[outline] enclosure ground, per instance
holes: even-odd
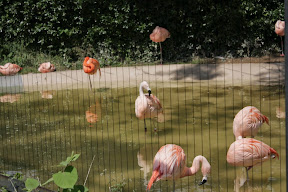
[[[274,61],[268,58],[267,62],[257,63],[250,62],[248,63],[233,63],[220,61],[216,63],[208,64],[180,64],[158,65],[123,67],[109,67],[101,68],[101,72],[102,76],[100,77],[99,73],[90,76],[92,83],[93,89],[104,88],[116,88],[137,86],[144,80],[150,83],[151,86],[159,85],[164,86],[169,84],[169,86],[180,86],[189,83],[196,83],[217,84],[217,86],[231,86],[254,85],[267,85],[284,84],[284,61],[279,59]],[[89,76],[81,70],[69,70],[65,71],[58,71],[50,73],[34,73],[12,76],[0,76],[0,92],[11,92],[34,91],[70,89],[87,88],[89,87]]]

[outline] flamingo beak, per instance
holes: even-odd
[[[199,184],[200,185],[202,185],[206,183],[207,181],[207,177],[205,175],[202,180]]]
[[[151,90],[150,89],[148,91],[150,97],[151,93]]]

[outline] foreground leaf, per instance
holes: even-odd
[[[78,179],[78,176],[77,169],[72,166],[67,166],[64,172],[60,172],[52,175],[54,181],[57,186],[64,189],[68,188],[72,189],[76,183]]]
[[[25,187],[30,191],[31,191],[37,188],[40,184],[38,180],[32,178],[28,178],[25,182]]]

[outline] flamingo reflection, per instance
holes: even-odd
[[[48,90],[44,91],[40,91],[41,97],[44,99],[52,99],[53,97],[54,91]]]
[[[148,174],[151,172],[153,163],[153,153],[154,155],[157,150],[158,152],[158,145],[154,144],[156,145],[150,144],[146,144],[144,147],[140,148],[137,154],[138,165],[141,167],[140,170],[143,171],[144,175],[144,182],[145,186],[147,186],[149,177]]]
[[[13,103],[19,100],[21,96],[21,94],[5,94],[7,95],[0,96],[0,102],[5,103]]]
[[[97,122],[98,122],[101,117],[101,104],[97,101],[96,100],[96,104],[89,107],[89,108],[86,112],[86,118],[87,122],[93,124]]]

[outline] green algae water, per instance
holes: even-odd
[[[135,115],[135,100],[139,94],[137,87],[112,89],[108,88],[94,89],[93,92],[88,89],[60,90],[50,90],[39,92],[31,92],[6,95],[0,95],[0,143],[0,169],[2,173],[19,172],[25,177],[39,178],[42,184],[59,170],[58,163],[66,159],[72,152],[81,154],[80,158],[73,164],[78,170],[79,178],[77,183],[83,184],[87,174],[94,155],[95,157],[86,184],[90,191],[116,191],[122,187],[126,191],[145,191],[149,180],[152,174],[153,158],[161,146],[171,143],[179,145],[184,149],[187,159],[187,166],[191,166],[195,156],[204,155],[210,163],[212,168],[207,183],[202,186],[197,186],[203,177],[200,170],[196,175],[176,180],[175,191],[286,191],[285,162],[285,120],[282,115],[285,110],[284,87],[276,86],[221,87],[213,86],[204,86],[187,83],[180,87],[156,87],[150,82],[152,91],[160,100],[164,109],[165,120],[162,124],[152,120],[146,120],[148,130],[145,134],[143,120],[138,120]],[[234,167],[226,163],[226,154],[230,145],[234,140],[232,125],[235,114],[244,107],[252,104],[270,119],[270,125],[263,124],[255,138],[273,147],[280,154],[280,159],[274,159],[253,168],[249,171],[250,182],[245,182],[245,170],[240,167]],[[173,191],[173,181],[159,181],[153,184],[151,191]],[[51,184],[46,187],[57,190],[56,186]]]

